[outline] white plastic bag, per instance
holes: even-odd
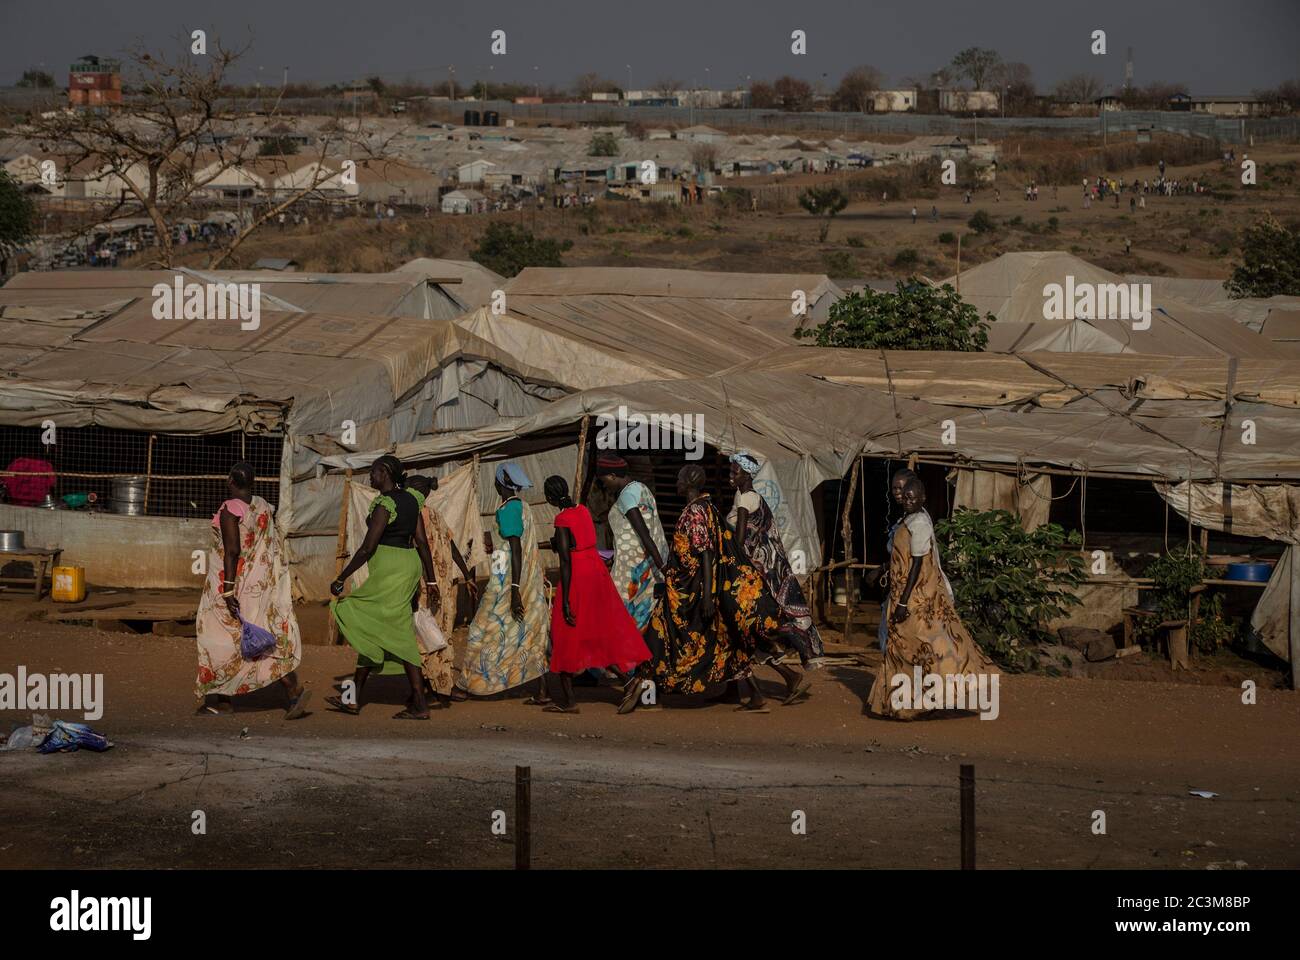
[[[414,625],[422,653],[434,653],[446,647],[448,643],[438,624],[435,615],[427,608],[422,606],[414,613]]]

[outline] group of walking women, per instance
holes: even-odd
[[[528,687],[528,702],[558,713],[578,712],[573,680],[584,673],[622,685],[619,714],[657,705],[659,694],[735,696],[746,713],[770,712],[753,671],[767,664],[786,682],[782,704],[798,703],[812,686],[804,670],[821,662],[823,645],[783,546],[772,508],[753,486],[762,465],[742,452],[729,458],[735,500],[725,517],[705,489],[706,473],[697,463],[681,468],[676,491],[685,504],[668,542],[651,489],[630,477],[627,461],[613,453],[599,456],[595,476],[613,503],[608,515],[614,553],[609,568],[597,549],[594,519],[586,506],[575,503],[563,477],[547,477],[543,494],[557,511],[551,545],[559,562],[558,586],[549,602],[535,521],[523,494],[533,484],[516,462],[501,464],[495,474],[497,544],[487,535],[491,566],[482,595],[449,527],[427,499],[437,480],[405,476],[400,460],[388,455],[375,460],[368,477],[374,490],[363,541],[331,586],[333,618],[358,657],[349,690],[325,700],[335,710],[357,715],[370,674],[405,674],[411,695],[396,719],[424,719],[455,701]],[[268,503],[253,493],[253,468],[241,462],[230,471],[227,498],[212,519],[213,547],[197,617],[199,714],[230,713],[232,697],[279,683],[286,698],[286,720],[303,716],[310,693],[297,678],[302,643],[292,607],[287,558]],[[997,672],[961,625],[939,555],[921,481],[912,471],[898,471],[890,490],[905,516],[891,528],[880,641],[884,657],[868,698],[876,715],[910,720],[924,711],[895,703],[890,696],[897,675]],[[455,622],[455,570],[477,604],[459,670],[449,638]],[[241,643],[251,626],[270,632],[275,643],[252,659]],[[343,598],[346,581],[364,567],[366,580]]]
[[[807,668],[822,656],[821,640],[783,547],[771,508],[752,486],[761,465],[745,453],[730,458],[736,501],[725,519],[705,489],[705,472],[695,463],[681,469],[676,488],[686,505],[668,542],[652,490],[632,477],[623,457],[604,453],[597,460],[596,478],[613,503],[607,516],[614,547],[610,566],[597,550],[595,521],[586,506],[574,503],[565,478],[550,476],[544,483],[545,500],[557,510],[551,544],[559,563],[558,583],[549,602],[533,513],[523,495],[533,484],[516,462],[504,463],[495,471],[497,543],[485,536],[492,563],[481,598],[451,530],[427,499],[437,480],[405,476],[400,460],[386,455],[373,462],[368,480],[375,491],[363,541],[331,586],[333,620],[358,655],[354,675],[342,694],[325,699],[334,710],[359,714],[370,674],[405,674],[411,694],[398,719],[423,719],[456,701],[526,687],[527,701],[551,712],[578,712],[573,681],[581,675],[623,686],[620,714],[657,704],[658,693],[738,695],[746,712],[769,712],[753,669],[767,663],[786,681],[783,703],[794,704],[808,694],[810,680],[786,661],[792,654]],[[232,698],[278,681],[285,687],[289,719],[303,715],[309,694],[296,679],[302,646],[291,602],[287,563],[268,503],[252,494],[252,469],[240,463],[230,473],[229,496],[213,518],[212,570],[201,598],[198,623],[200,714],[229,713]],[[477,605],[458,670],[449,639],[455,619],[455,567]],[[245,622],[266,627],[277,636],[270,654],[245,661],[239,645]],[[364,568],[365,581],[342,597],[348,580]]]

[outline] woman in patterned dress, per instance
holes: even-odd
[[[915,475],[905,481],[902,496],[906,517],[894,534],[889,573],[889,619],[887,647],[870,692],[869,705],[872,714],[903,720],[913,719],[930,711],[892,703],[894,686],[912,682],[917,667],[923,676],[934,674],[944,677],[999,673],[998,669],[983,653],[958,618],[941,566],[932,523],[925,509],[925,486]]]
[[[613,534],[615,555],[610,574],[626,608],[640,630],[644,630],[649,621],[654,604],[655,585],[663,582],[663,570],[668,548],[653,493],[643,483],[629,478],[627,460],[615,454],[601,454],[597,461],[597,477],[604,489],[615,501],[608,514],[608,521]]]
[[[779,625],[775,630],[763,632],[759,638],[760,660],[778,672],[787,685],[783,705],[794,704],[809,691],[811,682],[805,674],[780,662],[787,652],[793,649],[805,668],[814,660],[823,656],[823,645],[800,586],[785,552],[771,507],[753,487],[753,480],[761,468],[759,462],[745,452],[731,456],[730,480],[737,493],[734,505],[727,519],[734,531],[746,557],[759,573],[779,610]],[[758,706],[764,702],[756,682],[753,686]]]
[[[252,493],[254,474],[251,464],[243,461],[232,466],[228,479],[228,498],[213,517],[214,548],[208,554],[208,572],[196,616],[198,659],[196,695],[202,699],[199,716],[233,713],[232,697],[257,690],[278,681],[284,688],[290,702],[284,719],[303,717],[310,694],[299,681],[296,670],[301,658],[300,633],[292,605],[290,577],[283,544],[268,502]],[[243,660],[240,651],[241,619],[273,632],[278,643],[267,655],[251,661]]]
[[[456,683],[469,694],[487,696],[542,678],[548,669],[549,609],[543,587],[544,578],[533,515],[520,493],[533,485],[518,465],[512,462],[498,466],[494,480],[501,504],[495,514],[498,532],[504,541],[499,550],[494,550],[489,533],[486,545],[491,557],[490,574],[469,632],[466,652]],[[541,683],[530,701],[539,704],[549,703]]]
[[[631,683],[618,712],[627,714],[643,701],[651,681],[657,693],[701,694],[710,686],[736,680],[753,688],[750,661],[760,634],[779,627],[778,610],[756,569],[739,553],[736,539],[722,519],[709,494],[703,490],[706,479],[703,467],[690,463],[679,471],[676,488],[687,502],[676,527],[666,572],[666,592],[657,599],[645,635],[653,659],[638,671],[636,682]],[[769,712],[759,696],[737,709],[764,713]]]
[[[409,490],[423,497],[421,516],[437,582],[447,587],[447,594],[434,613],[438,626],[446,640],[445,645],[437,649],[426,649],[423,637],[417,636],[421,645],[422,671],[427,687],[426,693],[441,701],[463,701],[468,695],[454,684],[454,647],[450,640],[455,624],[457,610],[454,571],[457,567],[469,593],[470,603],[477,607],[478,593],[475,578],[455,542],[453,531],[429,499],[430,494],[439,487],[437,477],[415,476],[408,481]],[[415,601],[419,607],[428,607],[424,591],[417,591]]]

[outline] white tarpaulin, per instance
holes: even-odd
[[[1023,482],[1015,475],[990,471],[958,469],[954,505],[955,509],[964,507],[980,511],[1005,510],[1016,516],[1026,531],[1032,531],[1048,521],[1051,502],[1051,477],[1046,475],[1028,475]]]
[[[458,548],[473,573],[483,573],[478,567],[487,560],[478,504],[477,475],[476,462],[470,462],[459,467],[438,481],[438,488],[430,493],[429,502],[448,524]],[[349,501],[346,540],[349,554],[355,553],[364,540],[367,527],[367,516],[377,491],[363,483],[349,482],[347,486]],[[367,571],[364,566],[351,577],[351,589],[359,587],[366,579]]]

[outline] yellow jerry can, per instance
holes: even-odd
[[[53,567],[51,596],[55,602],[79,602],[85,599],[86,593],[84,568],[80,566],[62,565]]]

